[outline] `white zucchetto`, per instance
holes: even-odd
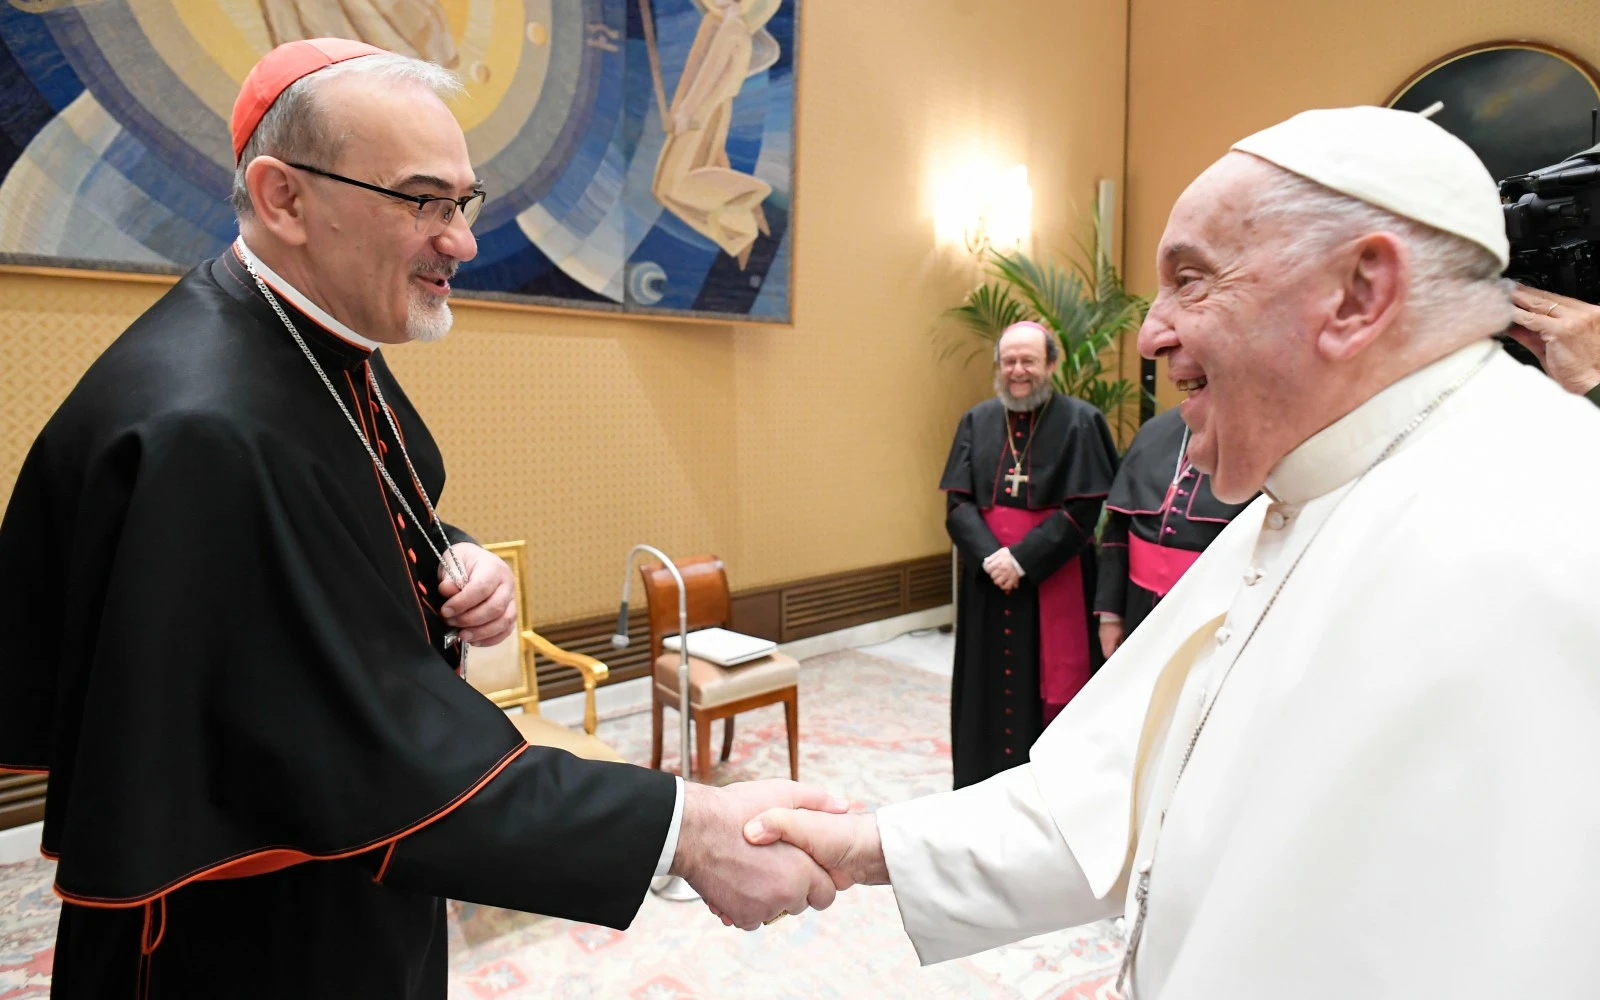
[[[1416,113],[1369,106],[1306,111],[1237,142],[1232,147],[1353,198],[1460,237],[1488,249],[1504,268],[1509,262],[1509,247],[1497,184],[1472,149],[1442,127]]]

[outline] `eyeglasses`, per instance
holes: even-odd
[[[456,212],[460,211],[468,227],[472,226],[480,213],[486,199],[486,192],[480,189],[460,198],[453,198],[431,195],[416,195],[399,192],[323,170],[309,165],[290,162],[291,167],[329,179],[415,204],[417,208],[416,225],[419,230],[426,227],[439,233],[452,222]]]

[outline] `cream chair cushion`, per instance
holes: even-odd
[[[741,665],[725,668],[693,656],[689,657],[690,671],[691,705],[700,708],[710,708],[797,685],[799,669],[797,661],[780,652]],[[678,671],[681,657],[679,653],[669,651],[656,660],[654,676],[656,684],[674,692],[678,691]]]
[[[523,667],[521,641],[516,631],[494,646],[470,646],[467,655],[467,681],[482,694],[493,697],[515,689],[522,689],[527,682]],[[532,692],[519,691],[520,695]]]
[[[535,714],[511,714],[508,716],[527,742],[534,745],[545,746],[566,750],[584,759],[622,762],[623,758],[613,749],[598,739],[580,730],[573,730]]]

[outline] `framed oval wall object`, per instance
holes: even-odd
[[[1393,93],[1385,103],[1390,107],[1419,113],[1439,101],[1444,106],[1432,119],[1467,143],[1478,154],[1496,181],[1553,164],[1591,146],[1591,111],[1600,107],[1600,76],[1586,61],[1553,47],[1528,41],[1498,41],[1476,45],[1450,54],[1422,68]]]

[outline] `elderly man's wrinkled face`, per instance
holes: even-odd
[[[307,253],[312,257],[326,295],[337,303],[335,311],[360,333],[380,341],[434,340],[450,329],[449,284],[459,264],[476,256],[476,243],[462,212],[456,210],[448,223],[439,223],[440,209],[452,208],[435,202],[419,213],[418,204],[312,175],[313,205],[307,211]],[[477,187],[463,134],[451,112],[437,96],[422,86],[377,86],[357,73],[327,81],[316,94],[349,136],[335,163],[313,165],[340,175],[405,194],[460,198]]]
[[[1316,292],[1300,287],[1305,271],[1280,258],[1289,235],[1275,223],[1257,223],[1250,218],[1256,191],[1272,168],[1236,152],[1213,165],[1176,202],[1158,251],[1159,290],[1138,337],[1141,355],[1167,358],[1171,381],[1187,396],[1180,410],[1191,431],[1189,457],[1196,467],[1212,476],[1215,494],[1230,502],[1244,501],[1261,488],[1274,465],[1300,441],[1282,416],[1292,410],[1307,367],[1308,329],[1314,326],[1309,299]]]

